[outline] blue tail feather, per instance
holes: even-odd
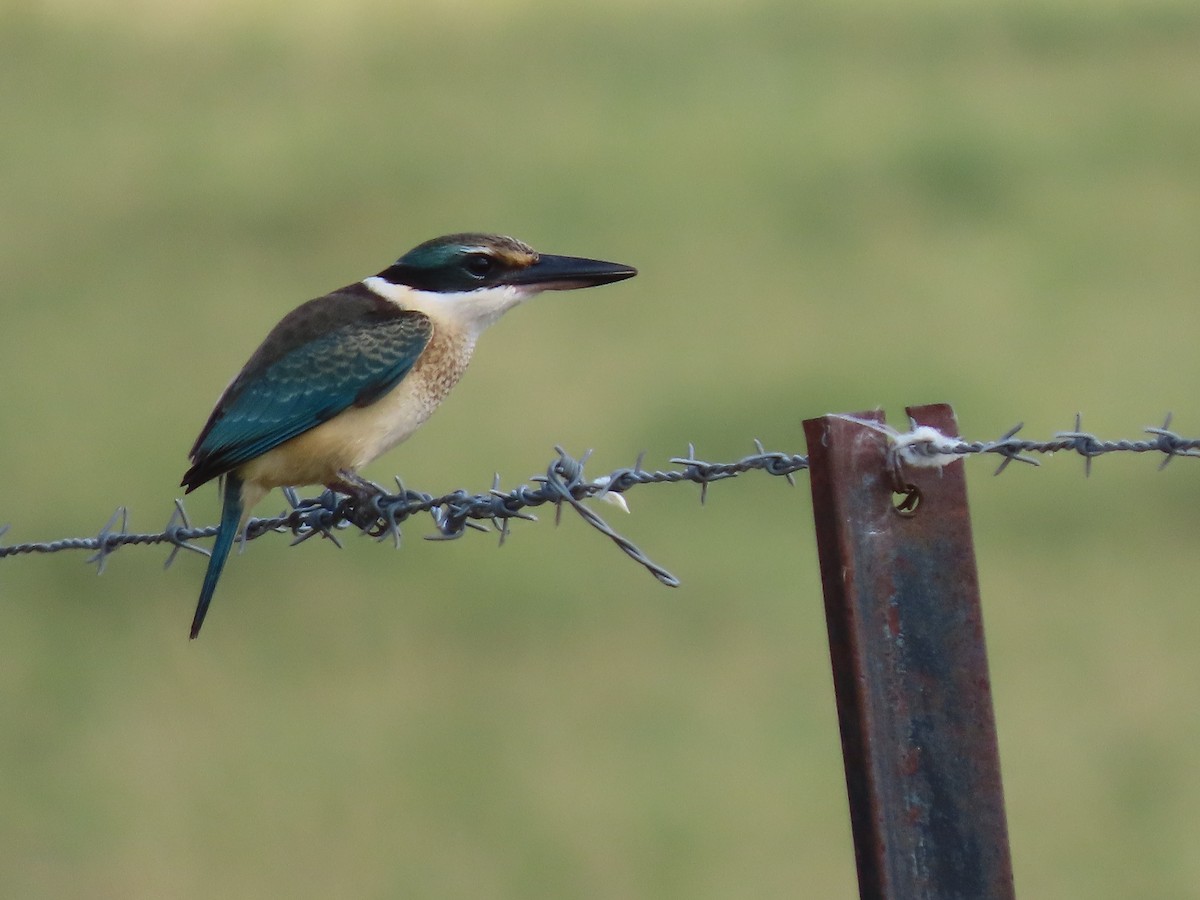
[[[217,584],[232,546],[238,535],[243,509],[242,489],[243,481],[231,471],[224,476],[222,513],[218,531],[211,553],[189,637],[193,640],[198,636]]]

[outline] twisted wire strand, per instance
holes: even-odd
[[[498,474],[489,490],[474,494],[461,489],[438,496],[408,489],[398,477],[396,493],[383,491],[363,502],[328,491],[310,499],[300,499],[294,490],[284,490],[292,510],[280,516],[251,519],[242,540],[253,540],[269,532],[292,532],[294,545],[320,535],[342,546],[335,532],[353,526],[381,540],[390,538],[398,548],[401,542],[400,524],[418,514],[429,513],[435,528],[432,540],[456,540],[470,529],[488,531],[480,522],[490,522],[503,544],[513,519],[537,521],[532,509],[553,503],[557,519],[567,506],[666,586],[678,586],[678,579],[643,553],[634,543],[617,532],[585,500],[608,500],[624,508],[623,494],[640,485],[687,482],[699,484],[702,504],[710,484],[757,470],[795,484],[793,474],[808,468],[807,456],[766,449],[755,439],[755,452],[732,462],[711,462],[698,458],[693,444],[685,456],[670,458],[672,468],[647,470],[642,453],[632,465],[589,480],[584,472],[591,450],[576,459],[559,446],[544,473],[508,491],[501,490]],[[1050,440],[1036,441],[1016,437],[1023,425],[1015,426],[993,441],[965,441],[923,427],[904,433],[870,422],[889,435],[890,464],[939,465],[969,455],[993,455],[1002,457],[996,475],[1014,461],[1040,465],[1033,454],[1048,455],[1069,451],[1083,458],[1088,475],[1094,458],[1113,453],[1161,453],[1160,470],[1177,457],[1200,457],[1200,439],[1184,437],[1170,429],[1170,414],[1162,426],[1145,428],[1151,438],[1106,440],[1082,429],[1078,414],[1072,430],[1055,433]],[[126,545],[171,544],[165,566],[171,565],[181,549],[209,555],[192,541],[216,535],[217,526],[193,527],[182,501],[177,499],[170,519],[161,532],[128,533],[126,508],[120,506],[95,536],[0,545],[0,558],[26,554],[81,550],[93,550],[87,560],[103,572],[109,554]],[[0,525],[0,539],[10,529]]]

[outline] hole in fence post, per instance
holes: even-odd
[[[893,490],[892,497],[893,510],[901,516],[910,517],[915,516],[921,501],[921,491],[914,485],[908,483],[903,491]]]

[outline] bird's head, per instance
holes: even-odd
[[[453,317],[486,326],[508,309],[544,290],[565,290],[602,285],[633,277],[638,271],[631,266],[587,258],[541,254],[515,238],[495,234],[463,233],[434,238],[419,245],[365,283],[378,293],[406,306],[429,312],[452,312]]]
[[[531,294],[545,290],[562,290],[600,285],[625,279],[638,274],[635,268],[620,264],[584,258],[540,254],[528,245],[512,237],[491,234],[464,233],[440,237],[424,242],[408,252],[380,275],[390,282],[437,293],[456,293],[501,286],[528,288]]]

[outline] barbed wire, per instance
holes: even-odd
[[[638,485],[688,482],[700,485],[700,502],[705,501],[709,484],[758,470],[794,483],[793,474],[808,468],[807,456],[768,450],[756,439],[754,453],[728,463],[699,460],[691,443],[686,455],[668,460],[675,468],[646,470],[642,452],[632,467],[623,467],[589,480],[584,471],[592,450],[575,459],[559,446],[543,475],[533,476],[527,483],[503,492],[498,473],[488,491],[472,494],[460,489],[439,496],[407,489],[398,476],[396,493],[381,492],[365,501],[326,491],[316,497],[302,500],[292,488],[283,490],[292,510],[284,515],[249,520],[243,542],[270,533],[292,532],[293,546],[318,535],[342,546],[334,531],[354,526],[380,540],[390,537],[397,548],[401,543],[400,524],[419,513],[429,513],[437,532],[426,539],[456,540],[470,529],[488,531],[480,522],[491,522],[503,545],[513,519],[537,520],[528,510],[553,503],[557,521],[566,505],[667,586],[678,586],[679,580],[619,533],[583,501],[597,499],[609,501],[627,510],[623,495]],[[1077,414],[1074,429],[1055,433],[1049,441],[1019,439],[1020,423],[992,441],[970,441],[948,437],[925,425],[903,433],[877,422],[853,419],[889,436],[888,465],[939,466],[970,455],[1001,456],[997,476],[1013,461],[1039,466],[1034,454],[1050,455],[1068,451],[1084,458],[1087,475],[1096,457],[1114,453],[1161,453],[1160,470],[1177,457],[1200,457],[1200,439],[1184,437],[1170,429],[1172,418],[1168,413],[1162,426],[1144,429],[1153,438],[1137,440],[1105,440],[1083,430]],[[190,542],[217,534],[217,526],[194,527],[180,499],[162,532],[127,533],[127,509],[120,506],[96,536],[0,545],[0,559],[23,554],[92,550],[87,560],[103,572],[108,556],[123,545],[172,544],[164,567],[169,567],[182,549],[208,556],[209,551]],[[11,528],[0,525],[0,539]]]

